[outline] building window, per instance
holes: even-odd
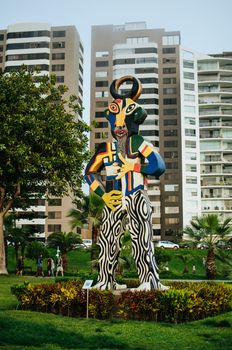
[[[50,43],[48,41],[46,42],[33,42],[21,43],[17,43],[7,44],[7,50],[27,49],[36,48],[49,48]]]
[[[180,43],[180,36],[178,35],[169,35],[167,36],[163,36],[162,39],[162,44],[165,45],[179,45]]]
[[[173,158],[178,158],[178,152],[177,151],[174,151],[170,152],[164,152],[164,158],[175,159]]]
[[[195,102],[195,95],[188,94],[184,94],[184,101],[187,102]]]
[[[171,74],[176,73],[176,68],[174,67],[170,67],[168,68],[163,68],[163,74]]]
[[[0,34],[0,41],[4,41],[4,34]]]
[[[186,171],[189,172],[196,172],[197,170],[197,166],[193,164],[186,164]]]
[[[66,32],[64,31],[53,31],[53,38],[61,37],[65,37],[66,36]]]
[[[176,78],[171,78],[173,77],[169,78],[163,78],[163,84],[176,84]]]
[[[184,77],[185,79],[189,79],[193,80],[194,78],[194,73],[190,72],[184,72]]]
[[[177,136],[177,130],[176,130],[170,129],[172,130],[164,130],[164,136],[168,137],[173,136]]]
[[[178,214],[179,212],[179,207],[165,207],[165,214]]]
[[[166,225],[179,224],[179,218],[165,218],[165,223]]]
[[[149,84],[158,83],[158,78],[141,78],[139,79],[141,83],[142,84]]]
[[[177,125],[177,119],[164,119],[163,121],[163,125],[166,126],[173,125]]]
[[[96,78],[106,78],[108,76],[108,72],[106,71],[96,71]]]
[[[195,114],[196,113],[196,109],[195,106],[184,106],[184,112],[188,113],[192,113]]]
[[[178,164],[179,163],[175,162],[171,161],[173,162],[166,162],[166,168],[169,169],[178,169]]]
[[[194,62],[190,60],[184,60],[183,63],[184,68],[192,68],[193,70],[194,66]]]
[[[64,48],[65,48],[65,42],[53,42],[52,45],[53,49]]]
[[[185,135],[188,136],[196,136],[196,130],[194,129],[185,129]]]
[[[163,90],[163,94],[176,94],[176,88],[164,88]]]
[[[64,83],[64,76],[56,76],[56,82],[59,83]]]
[[[48,212],[48,219],[61,219],[61,211],[55,211],[53,212]]]
[[[96,67],[108,67],[109,66],[109,62],[107,61],[96,61]]]
[[[109,52],[107,51],[98,51],[97,53],[96,51],[95,57],[98,58],[108,57],[109,56]]]
[[[96,82],[95,86],[98,87],[108,87],[108,81],[96,81]]]
[[[178,192],[179,190],[179,185],[177,184],[167,184],[163,187],[166,187],[164,188],[166,192]]]
[[[54,224],[49,224],[48,227],[48,232],[61,232],[61,225],[57,224],[53,225]]]
[[[131,64],[135,64],[135,58],[128,58],[124,59],[117,59],[113,60],[113,65],[122,65]],[[103,61],[103,62],[107,62],[108,63],[107,61]]]
[[[157,130],[141,130],[140,133],[142,136],[159,136],[159,131]]]
[[[174,140],[170,141],[164,141],[164,147],[170,148],[173,147],[178,147],[178,141],[177,140]]]
[[[191,176],[187,176],[186,179],[186,183],[189,184],[197,184],[197,177]]]
[[[147,37],[131,37],[127,38],[126,42],[129,44],[136,44],[143,43],[147,43],[149,42],[149,38]]]
[[[190,83],[184,83],[184,90],[194,91],[195,89],[195,85]]]
[[[163,62],[162,60],[163,64],[175,64],[176,63],[176,59],[174,58],[163,58]]]
[[[157,53],[157,48],[153,47],[145,47],[143,48],[135,48],[135,54],[151,53]]]
[[[144,68],[144,67],[142,68],[135,68],[135,74],[145,74],[158,73],[158,69],[154,67],[150,67]]]
[[[148,99],[150,98],[145,98],[147,99],[138,99],[138,103],[141,105],[146,104],[157,104],[157,106],[159,102],[158,99],[152,98]]]
[[[48,206],[61,206],[62,204],[62,199],[60,198],[52,198],[48,200]]]
[[[165,98],[167,99],[163,99],[163,104],[166,105],[170,105],[177,104],[177,99],[175,98]]]
[[[63,64],[58,64],[56,65],[52,65],[52,71],[64,71],[65,69],[65,65]]]
[[[96,101],[96,108],[104,108],[108,107],[108,101]]]
[[[52,60],[56,60],[65,59],[65,53],[53,53],[52,56]]]
[[[186,117],[184,118],[185,122],[185,125],[196,125],[196,122],[195,118],[191,117]]]
[[[96,128],[107,128],[108,126],[108,122],[97,122]]]
[[[45,30],[40,30],[42,31],[32,31],[20,32],[16,32],[8,33],[7,35],[7,39],[23,38],[34,37],[50,37],[50,32]]]
[[[196,148],[196,141],[192,141],[186,140],[185,143],[185,147],[188,148]]]
[[[107,98],[109,94],[108,91],[96,91],[95,93],[95,97],[98,98],[105,98],[103,97]]]
[[[170,47],[166,48],[163,48],[162,50],[163,54],[171,54],[176,53],[176,48],[174,47]]]
[[[177,115],[177,109],[172,109],[174,108],[170,109],[164,109],[163,111],[164,115]]]
[[[25,60],[31,60],[44,59],[49,60],[49,54],[47,53],[35,53],[31,54],[23,54],[7,55],[6,57],[6,61],[10,61]]]

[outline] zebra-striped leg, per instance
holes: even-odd
[[[159,281],[159,277],[158,268],[155,261],[154,253],[154,249],[152,241],[152,232],[151,215],[152,211],[149,199],[145,191],[140,190],[129,196],[126,199],[126,204],[128,213],[129,225],[129,230],[131,234],[132,244],[132,253],[136,263],[137,269],[141,284],[145,286],[145,289],[162,289],[161,285]]]
[[[99,239],[100,252],[99,257],[98,266],[99,270],[98,281],[96,285],[92,288],[105,289],[116,289],[117,285],[115,279],[115,271],[117,264],[118,260],[118,256],[120,252],[121,248],[121,238],[123,234],[124,229],[124,223],[125,211],[124,213],[120,207],[116,212],[111,211],[106,205],[103,210],[101,232]]]

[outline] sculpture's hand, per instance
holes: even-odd
[[[104,196],[103,194],[102,198],[107,206],[113,211],[116,211],[117,207],[122,204],[122,195],[121,191],[115,190],[113,190],[107,193],[104,193]]]
[[[119,158],[122,162],[121,170],[119,174],[116,178],[118,180],[122,178],[126,173],[130,171],[134,171],[134,165],[136,164],[128,162],[119,152]]]

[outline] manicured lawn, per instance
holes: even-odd
[[[54,281],[50,278],[23,277],[13,276],[0,276],[0,349],[18,350],[35,350],[80,349],[107,350],[111,349],[140,350],[188,350],[196,349],[199,350],[230,350],[232,347],[232,312],[226,313],[216,317],[208,318],[204,320],[183,324],[175,325],[171,324],[147,322],[114,320],[112,321],[102,321],[90,319],[77,319],[42,313],[27,311],[15,310],[17,304],[17,300],[10,292],[10,286],[16,283],[22,283],[27,280],[33,283],[44,283]]]

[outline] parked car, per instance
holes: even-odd
[[[179,245],[173,242],[169,241],[159,241],[156,246],[157,247],[163,248],[178,249],[179,247]]]
[[[201,242],[197,244],[197,248],[200,249],[208,249],[209,248],[208,244],[204,242]]]
[[[84,239],[81,241],[83,242],[75,245],[75,248],[84,249],[90,248],[92,245],[92,239]]]
[[[83,239],[82,242],[85,246],[87,248],[91,247],[92,245],[92,239]]]

